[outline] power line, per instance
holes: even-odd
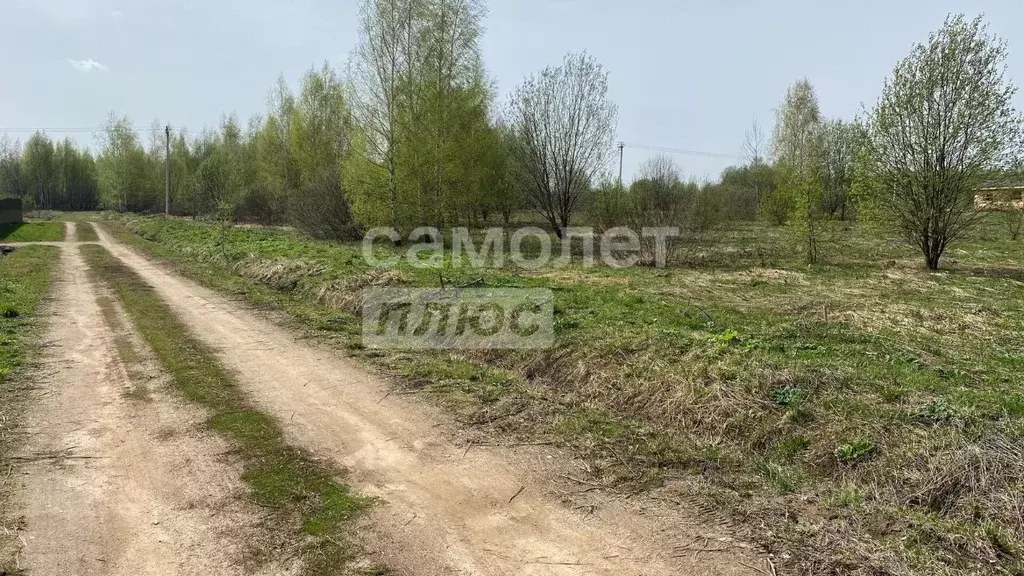
[[[691,150],[649,145],[630,142],[622,142],[623,146],[631,148],[659,152],[712,158],[729,159],[739,159],[737,155],[712,152]]]
[[[74,128],[0,128],[0,132],[14,133],[55,132],[67,133],[68,132],[86,132],[99,131],[104,129],[104,127],[76,127]]]
[[[101,132],[106,130],[108,126],[95,126],[93,127],[69,127],[53,128],[49,127],[27,128],[10,128],[0,127],[0,133],[33,133],[37,132],[50,133],[82,133]],[[173,130],[180,133],[196,134],[211,133],[216,130],[195,130],[176,128]],[[132,131],[139,133],[159,132],[163,131],[161,127],[153,128],[138,128],[132,127]]]

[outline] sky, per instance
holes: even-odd
[[[877,100],[886,76],[917,42],[925,41],[950,12],[984,13],[992,31],[1009,42],[1009,79],[1024,82],[1024,4],[1018,0],[759,1],[599,0],[490,0],[482,46],[485,64],[498,89],[498,105],[528,75],[560,61],[565,53],[587,50],[609,70],[610,96],[619,107],[618,139],[625,142],[624,172],[627,182],[654,152],[634,145],[711,153],[715,156],[672,154],[687,179],[713,179],[740,154],[746,132],[756,120],[770,136],[776,110],[790,84],[805,76],[814,85],[824,116],[850,119]],[[357,38],[357,0],[0,0],[0,22],[4,48],[0,53],[0,131],[23,140],[40,127],[54,138],[72,137],[81,144],[96,147],[92,129],[103,124],[111,112],[128,116],[145,135],[153,121],[194,130],[216,125],[224,113],[236,113],[242,120],[265,110],[267,92],[281,73],[293,87],[306,70],[327,61],[343,69]],[[1024,111],[1024,95],[1018,94],[1015,107]],[[614,175],[618,167],[615,159],[607,166]]]

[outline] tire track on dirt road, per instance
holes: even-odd
[[[133,250],[118,244],[100,227],[100,242],[155,289],[199,340],[213,349],[222,364],[237,375],[239,384],[263,410],[279,419],[290,443],[335,460],[350,472],[347,481],[363,494],[380,497],[386,504],[375,509],[365,527],[364,545],[398,574],[553,575],[661,576],[757,573],[746,566],[760,563],[754,554],[740,547],[700,550],[685,547],[696,538],[723,536],[697,523],[664,522],[630,513],[625,506],[611,501],[588,516],[567,509],[544,491],[544,481],[510,448],[478,447],[468,454],[442,432],[443,415],[416,400],[388,394],[389,385],[336,352],[297,340],[293,334],[225,297],[173,274]]]
[[[99,298],[75,240],[74,224],[69,224],[67,241],[62,243],[45,343],[21,426],[25,437],[15,458],[13,508],[18,521],[19,550],[17,563],[31,574],[42,576],[238,575],[254,573],[246,564],[261,532],[261,512],[245,502],[238,467],[220,456],[228,446],[211,434],[199,432],[204,414],[160,387],[163,374],[133,333],[115,330],[105,322]],[[118,353],[115,334],[133,343],[143,364],[131,364],[146,375],[146,401],[125,395],[138,389]],[[265,567],[265,574],[286,574],[282,567]]]

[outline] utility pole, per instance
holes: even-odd
[[[170,126],[168,125],[165,129],[165,216],[169,216],[170,188]]]
[[[623,167],[624,143],[620,141],[619,145],[620,157],[619,173],[618,180],[618,185],[621,192],[623,186],[622,177]]]

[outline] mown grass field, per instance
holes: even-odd
[[[32,385],[21,382],[15,383],[15,378],[37,350],[41,335],[40,316],[45,297],[49,290],[58,256],[58,248],[46,246],[30,246],[18,249],[13,253],[0,258],[0,472],[6,480],[0,482],[0,520],[4,525],[13,520],[5,517],[9,473],[11,464],[8,459],[18,440],[17,424],[27,397],[24,391]],[[18,574],[16,556],[19,546],[8,533],[0,533],[0,573]]]
[[[556,346],[551,350],[490,353],[366,351],[360,346],[359,289],[368,286],[438,286],[439,271],[414,269],[404,262],[386,271],[366,266],[358,245],[313,241],[284,230],[131,217],[104,224],[122,240],[174,265],[185,274],[267,308],[286,311],[301,326],[328,339],[453,410],[459,420],[504,435],[555,440],[590,461],[595,482],[631,490],[650,489],[736,519],[748,536],[776,554],[782,571],[812,574],[1015,574],[1024,572],[1024,289],[1024,243],[1007,241],[994,222],[949,251],[944,272],[927,273],[914,251],[881,236],[852,228],[835,230],[826,248],[826,264],[803,265],[783,229],[750,225],[715,234],[682,250],[666,270],[569,267],[536,271],[445,267],[446,283],[510,287],[546,287],[555,291]]]
[[[63,241],[65,236],[65,226],[63,222],[51,221],[47,222],[33,222],[0,224],[0,242],[30,242],[53,241]]]

